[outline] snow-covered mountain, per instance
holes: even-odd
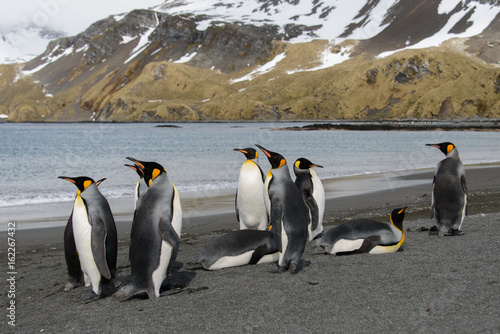
[[[337,44],[347,39],[362,40],[370,40],[379,35],[374,45],[365,47],[368,51],[383,54],[407,48],[423,48],[437,45],[450,38],[475,36],[484,31],[498,16],[500,9],[499,0],[448,0],[436,1],[384,0],[351,1],[341,0],[326,1],[274,0],[234,0],[230,1],[208,0],[170,0],[151,8],[157,12],[194,19],[197,30],[204,31],[209,27],[227,22],[258,26],[271,25],[278,27],[281,38],[291,43],[307,42],[313,39],[333,40]],[[43,51],[49,41],[63,36],[64,32],[47,31],[33,26],[26,26],[5,34],[0,34],[0,63],[24,62],[32,59]],[[126,15],[113,16],[118,21]],[[148,35],[144,31],[143,38],[147,39]]]
[[[4,33],[0,32],[0,64],[19,63],[24,63],[34,58],[44,51],[50,41],[65,36],[64,32],[47,29],[42,29],[33,25],[29,25],[25,27],[12,29],[11,31]]]
[[[53,100],[36,107],[52,115],[57,111],[72,110],[73,115],[82,114],[98,120],[125,119],[130,120],[188,119],[208,119],[214,117],[221,106],[210,106],[219,97],[229,98],[248,93],[251,81],[279,68],[289,76],[324,71],[349,60],[368,62],[408,50],[426,49],[443,45],[462,55],[473,56],[496,66],[500,63],[500,1],[496,0],[371,0],[359,1],[337,0],[323,1],[311,0],[170,0],[146,10],[136,10],[97,21],[80,34],[52,39],[42,54],[17,67],[13,76],[14,84],[29,77],[43,87],[40,97]],[[444,78],[441,61],[419,57],[398,60],[366,72],[367,83],[373,87],[379,70],[398,78],[397,83],[407,83],[431,75]],[[279,108],[261,100],[259,93],[251,97],[254,110],[243,118],[270,117]],[[16,111],[20,105],[13,97],[8,101]],[[398,102],[391,95],[387,103],[389,109]],[[362,110],[373,110],[368,104],[354,107]],[[168,110],[168,116],[161,116],[158,110]],[[169,84],[159,85],[160,79],[167,80]],[[17,59],[27,59],[18,53]],[[279,78],[277,73],[269,81]],[[335,108],[343,108],[338,102]]]

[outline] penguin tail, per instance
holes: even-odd
[[[187,263],[186,264],[187,269],[192,270],[206,269],[205,268],[202,262],[192,261]]]

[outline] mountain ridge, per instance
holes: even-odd
[[[500,43],[499,28],[500,6],[497,1],[423,1],[413,8],[408,0],[394,1],[366,1],[344,27],[336,27],[342,37],[327,40],[318,38],[337,10],[346,10],[314,1],[232,1],[204,2],[205,6],[189,12],[185,8],[200,2],[184,1],[170,1],[151,10],[137,10],[98,21],[76,36],[60,38],[50,42],[45,52],[24,65],[0,65],[0,112],[8,116],[8,121],[180,121],[226,120],[319,119],[437,118],[455,117],[499,117],[500,75],[498,69]],[[490,22],[481,22],[481,34],[451,39],[439,46],[411,49],[447,35],[462,36],[475,28],[474,13],[483,12],[487,8]],[[293,20],[284,22],[272,21],[266,17],[280,15],[294,4],[311,5],[306,10],[287,13]],[[252,8],[252,15],[227,20],[227,12]],[[348,39],[361,33],[368,39]],[[219,16],[212,15],[215,5],[220,11]],[[407,37],[410,31],[421,34]],[[360,92],[352,96],[348,90]]]

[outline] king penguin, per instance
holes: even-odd
[[[455,145],[449,142],[445,142],[437,144],[426,144],[426,146],[431,146],[439,149],[447,156],[437,164],[433,180],[432,191],[431,218],[435,216],[439,237],[464,234],[461,228],[464,219],[466,215],[467,205],[467,184],[465,174],[465,169],[460,159],[458,151]]]
[[[125,166],[135,170],[139,177],[139,180],[137,181],[134,193],[134,202],[137,206],[137,201],[138,199],[147,189],[148,188],[144,180],[144,173],[141,168],[137,165],[124,164],[126,165]]]
[[[103,181],[94,182],[91,178],[85,176],[77,177],[70,177],[60,176],[59,178],[72,182],[78,189],[71,216],[71,229],[66,229],[65,234],[65,238],[69,238],[71,231],[74,236],[74,248],[70,241],[65,246],[65,250],[69,251],[69,258],[72,264],[72,272],[77,275],[76,260],[74,256],[74,249],[76,249],[81,270],[92,286],[93,294],[91,300],[95,300],[101,298],[103,283],[113,283],[116,271],[117,255],[117,233],[114,219],[111,210],[107,201],[97,188],[97,184]]]
[[[308,223],[310,219],[309,211],[303,200],[299,190],[291,179],[290,172],[286,160],[281,154],[269,151],[260,145],[255,145],[260,148],[267,157],[271,165],[271,168],[267,175],[266,181],[265,194],[269,201],[270,205],[270,222],[278,247],[279,252],[278,271],[286,271],[287,269],[292,273],[296,273],[300,268],[298,267],[300,259],[304,251],[308,236]]]
[[[238,221],[240,225],[240,229],[250,229],[265,230],[268,223],[268,216],[264,200],[264,182],[265,178],[261,169],[254,160],[258,158],[258,152],[252,148],[246,148],[244,149],[233,149],[244,154],[247,159],[240,168],[239,178],[235,201],[235,208]]]
[[[73,215],[71,214],[66,225],[64,232],[64,243],[65,259],[67,267],[68,275],[69,280],[68,281],[64,288],[64,292],[81,286],[86,286],[90,285],[88,278],[82,271],[75,243],[72,222]],[[105,178],[95,182],[97,186],[106,179]]]
[[[401,246],[405,240],[405,236],[403,228],[403,223],[405,208],[399,208],[392,211],[390,218],[390,225],[376,221],[364,219],[354,220],[337,226],[325,232],[321,238],[315,240],[313,245],[315,254],[325,253],[337,255],[343,255],[360,253],[381,254],[396,252]]]
[[[166,171],[163,166],[155,162],[147,162],[127,157],[141,168],[144,173],[144,180],[149,187],[147,191],[138,198],[131,229],[129,256],[131,267],[132,281],[115,293],[115,297],[122,301],[126,300],[138,294],[146,293],[150,299],[159,297],[162,283],[169,272],[176,258],[179,247],[182,224],[182,213],[180,200],[178,192],[174,185],[169,181]]]
[[[251,264],[257,264],[274,262],[278,261],[279,254],[277,244],[271,231],[251,230],[247,229],[245,230],[239,230],[228,233],[217,238],[203,248],[190,264],[194,268],[201,267],[207,270],[214,270]]]
[[[301,192],[304,201],[308,207],[310,212],[311,220],[308,225],[308,229],[309,241],[310,241],[320,236],[323,231],[323,218],[325,207],[325,192],[321,181],[315,172],[311,167],[317,167],[322,168],[322,166],[313,163],[305,158],[298,158],[294,164],[294,172],[296,176],[295,184]]]

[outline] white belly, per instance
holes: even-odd
[[[330,254],[336,254],[340,252],[351,252],[356,250],[360,248],[364,241],[364,239],[358,239],[352,240],[344,239],[340,239],[335,243],[330,251]]]
[[[160,262],[158,268],[154,271],[152,275],[152,279],[156,297],[160,297],[160,287],[167,275],[167,271],[171,256],[173,248],[166,242],[162,240],[160,255]]]
[[[275,252],[275,253],[265,255],[256,263],[259,264],[266,263],[270,263],[277,262],[279,259],[279,252]]]
[[[279,263],[278,261],[279,266],[283,266],[287,265],[283,262],[284,255],[286,251],[288,243],[288,238],[286,233],[284,229],[284,225],[282,220],[281,225],[281,246],[282,252],[279,253]]]
[[[220,269],[232,267],[245,265],[249,263],[251,259],[252,255],[254,251],[252,250],[246,252],[239,255],[233,256],[224,256],[220,258],[213,264],[207,269],[209,270],[218,270]]]
[[[80,262],[81,268],[84,273],[88,278],[92,286],[93,291],[99,296],[101,292],[100,285],[101,278],[101,274],[95,262],[91,245],[91,226],[88,221],[87,210],[80,196],[76,197],[74,205],[72,223],[75,242]]]

